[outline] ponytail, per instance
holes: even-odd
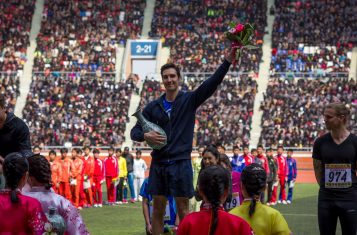
[[[6,186],[11,190],[10,197],[11,202],[13,203],[17,203],[19,202],[18,193],[18,188],[20,181],[24,175],[28,172],[28,160],[19,153],[15,152],[7,155],[5,158],[3,169],[6,182]]]

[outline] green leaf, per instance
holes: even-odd
[[[229,25],[230,28],[235,28],[236,24],[237,23],[231,22]]]
[[[243,47],[249,50],[256,49],[260,48],[259,47],[252,45],[246,45]]]

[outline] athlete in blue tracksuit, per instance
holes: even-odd
[[[288,174],[288,179],[287,183],[288,185],[288,190],[287,203],[289,204],[292,202],[293,190],[297,175],[297,167],[296,160],[293,158],[292,157],[293,152],[294,151],[290,150],[288,151],[287,152],[287,156]]]

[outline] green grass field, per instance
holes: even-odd
[[[141,203],[136,203],[134,204],[129,204],[112,207],[95,208],[85,209],[81,213],[90,233],[96,235],[145,235],[144,221],[141,208]],[[294,199],[292,205],[279,205],[275,206],[285,217],[294,235],[315,235],[319,234],[317,220],[317,198],[318,188],[317,184],[297,184],[295,189]],[[337,234],[341,234],[338,228]]]

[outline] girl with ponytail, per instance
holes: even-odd
[[[221,166],[216,165],[214,166],[208,166],[201,170],[198,180],[198,191],[203,200],[203,204],[200,211],[192,213],[186,216],[181,223],[178,230],[178,235],[187,235],[191,234],[200,235],[217,235],[221,234],[230,235],[230,234],[251,235],[252,231],[249,225],[241,218],[231,215],[224,211],[223,206],[229,192],[230,177],[231,177],[229,172]]]
[[[21,191],[27,180],[29,167],[28,162],[20,153],[11,153],[6,156],[3,166],[3,172],[5,177],[6,185],[5,189],[0,190],[0,232],[6,234],[42,234],[44,231],[44,226],[47,221],[47,218],[42,210],[40,202],[33,198],[21,194]]]
[[[52,207],[56,208],[58,212],[64,219],[66,223],[66,234],[89,234],[83,221],[81,216],[78,211],[73,205],[72,203],[65,198],[55,193],[52,188],[52,184],[51,169],[50,164],[44,156],[38,154],[32,156],[28,158],[29,166],[29,178],[28,182],[31,187],[30,191],[25,193],[28,196],[35,198],[41,202],[42,208],[45,213],[48,213],[50,208]]]
[[[260,201],[260,196],[264,191],[266,187],[266,183],[267,177],[265,169],[261,165],[256,163],[253,163],[243,169],[241,176],[241,187],[244,199],[242,205],[231,210],[230,213],[238,216],[242,218],[250,224],[256,235],[287,235],[291,234],[291,232],[286,221],[279,211],[262,204]]]

